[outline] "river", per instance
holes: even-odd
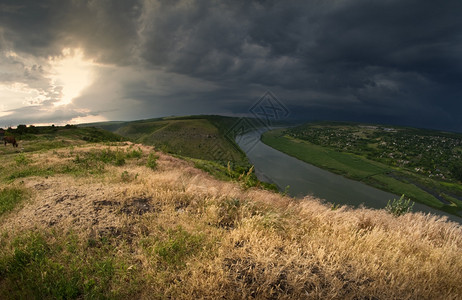
[[[284,191],[288,185],[288,194],[293,197],[302,198],[307,195],[311,195],[317,198],[323,199],[330,203],[337,204],[345,204],[357,207],[361,205],[371,208],[381,209],[385,207],[390,199],[399,198],[399,196],[375,188],[316,167],[279,151],[261,142],[260,139],[262,132],[257,130],[236,137],[236,142],[246,154],[252,165],[254,165],[257,178],[262,181],[276,184],[281,191]],[[419,211],[446,216],[451,220],[462,223],[462,218],[448,214],[419,203],[415,203],[413,211]]]

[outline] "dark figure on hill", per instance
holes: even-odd
[[[11,143],[13,146],[14,147],[18,147],[18,144],[15,138],[16,137],[11,136],[7,136],[3,138],[4,144],[6,147],[7,143]]]

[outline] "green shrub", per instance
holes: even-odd
[[[94,155],[94,159],[98,161],[100,161],[104,163],[112,163],[116,161],[116,153],[113,151],[109,149],[104,149],[106,150],[97,151],[93,151],[92,154]]]
[[[126,170],[122,172],[121,177],[122,182],[128,183],[134,181],[132,180],[136,180],[138,178],[139,174],[137,172],[135,175],[131,174],[127,171]]]
[[[128,157],[126,158],[138,158],[138,159],[142,157],[143,152],[138,147],[138,150],[136,150],[128,151],[126,156]]]
[[[413,205],[414,207],[414,202],[412,202],[412,204],[410,199],[404,199],[404,194],[398,199],[389,200],[387,205],[385,208],[386,211],[394,215],[395,216],[400,216],[412,211]]]
[[[122,151],[116,151],[115,155],[114,164],[114,165],[119,166],[121,166],[125,164],[125,153]]]
[[[455,163],[451,168],[451,173],[455,179],[459,180],[457,181],[462,181],[462,163]]]
[[[131,181],[131,178],[129,173],[127,172],[129,171],[124,170],[126,171],[123,171],[121,175],[121,179],[123,182],[127,182]]]
[[[146,166],[154,170],[157,166],[157,162],[158,156],[154,153],[150,153],[148,158]]]
[[[257,182],[256,177],[253,172],[254,171],[254,167],[253,164],[247,172],[244,171],[239,177],[238,180],[245,188],[249,188],[257,185],[258,181]]]

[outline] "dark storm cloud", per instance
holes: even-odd
[[[87,55],[97,59],[101,62],[122,63],[129,59],[137,37],[136,26],[137,20],[141,7],[137,1],[116,0],[112,1],[60,0],[37,1],[33,0],[27,1],[19,1],[15,0],[7,1],[3,0],[0,6],[0,22],[3,38],[6,42],[1,48],[10,47],[19,51],[38,56],[59,56],[64,47],[82,47]]]
[[[289,106],[296,107],[293,117],[367,120],[452,129],[462,131],[462,124],[459,115],[462,111],[460,82],[462,78],[462,1],[449,0],[441,2],[409,0],[387,0],[376,2],[361,0],[339,1],[226,1],[194,0],[159,1],[0,1],[0,40],[2,49],[11,49],[37,56],[60,55],[63,47],[81,47],[88,58],[120,69],[111,73],[105,73],[75,102],[76,106],[102,111],[103,107],[111,106],[106,115],[118,119],[145,117],[169,114],[212,112],[244,113],[266,89],[271,89]],[[91,99],[98,94],[100,105]]]

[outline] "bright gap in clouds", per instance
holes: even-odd
[[[50,61],[53,72],[51,79],[54,86],[62,88],[61,93],[61,101],[55,102],[55,106],[70,104],[74,98],[80,96],[82,91],[92,83],[93,78],[93,74],[92,70],[95,65],[92,61],[85,60],[82,51],[79,49],[70,49],[68,48],[63,50],[63,57],[59,59],[53,59]]]

